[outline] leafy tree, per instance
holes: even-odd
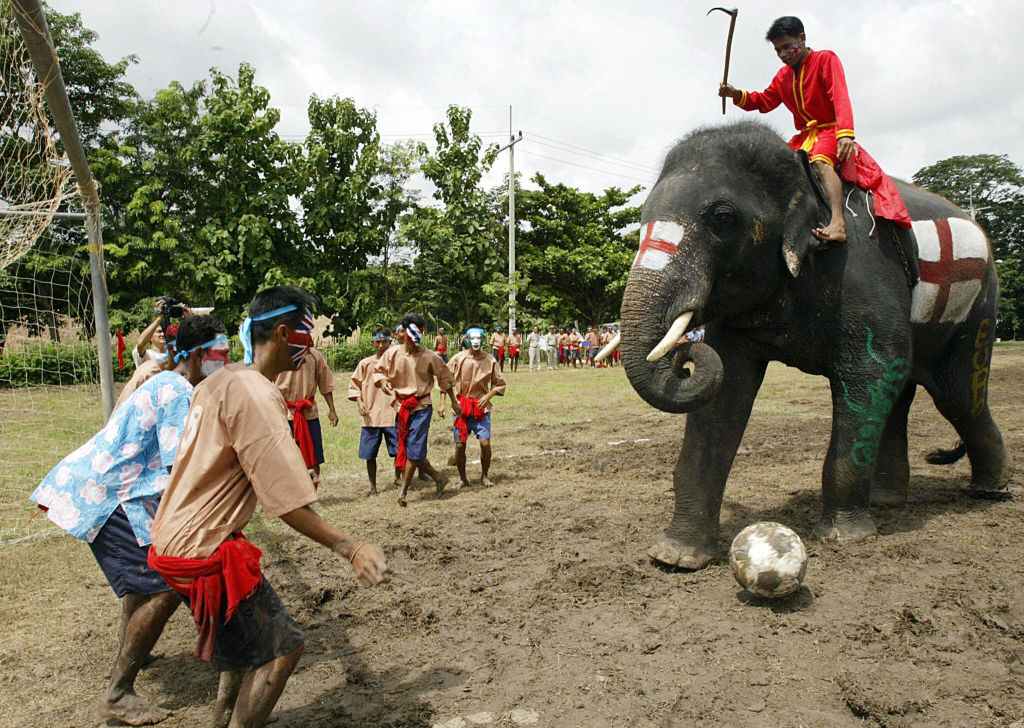
[[[403,219],[402,240],[419,252],[413,265],[414,279],[406,283],[414,294],[411,303],[416,307],[428,310],[445,320],[468,321],[477,319],[481,312],[481,303],[488,299],[483,286],[492,282],[495,272],[500,272],[504,258],[500,243],[501,226],[497,195],[481,188],[482,175],[493,165],[497,153],[494,147],[485,148],[479,136],[470,133],[471,110],[452,105],[447,110],[447,122],[434,125],[436,148],[432,154],[424,143],[418,146],[424,158],[420,172],[434,185],[435,206],[417,208]]]
[[[614,187],[599,195],[583,192],[562,184],[552,184],[540,172],[531,179],[540,189],[526,189],[517,193],[517,216],[525,223],[517,236],[517,267],[530,282],[523,297],[526,310],[550,321],[569,321],[579,319],[581,323],[593,324],[617,319],[629,268],[637,248],[637,235],[622,232],[640,221],[640,208],[627,206],[628,200],[640,190],[640,186],[624,191]]]
[[[108,164],[107,174],[127,175],[137,186],[126,208],[123,228],[107,246],[112,300],[127,302],[172,291],[194,305],[213,304],[227,324],[238,320],[255,290],[288,280],[310,287],[314,283],[296,211],[291,208],[290,199],[301,194],[300,179],[295,170],[301,147],[282,140],[275,130],[280,113],[269,105],[269,92],[255,83],[255,70],[242,63],[236,80],[212,68],[210,82],[201,81],[186,89],[175,81],[143,108],[121,153],[120,166]]]
[[[970,156],[955,156],[919,170],[913,177],[915,183],[949,199],[966,210],[973,210],[976,220],[989,236],[994,252],[1001,285],[1001,294],[998,335],[1005,338],[1013,338],[1020,334],[1024,318],[1024,281],[1021,276],[1024,265],[1024,173],[1005,155],[982,154]]]

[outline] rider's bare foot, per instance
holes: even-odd
[[[482,476],[481,478],[481,482],[482,486],[487,487],[491,487],[493,486],[493,482],[486,476]]]
[[[845,242],[847,239],[846,229],[844,220],[840,219],[830,222],[829,226],[812,229],[812,233],[821,240],[831,242]]]
[[[172,715],[171,711],[152,705],[133,693],[125,693],[117,701],[102,700],[98,708],[99,716],[104,719],[114,719],[132,726],[140,726],[156,724]]]

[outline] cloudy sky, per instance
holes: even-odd
[[[235,75],[240,61],[250,62],[282,114],[279,134],[300,141],[306,132],[305,110],[310,94],[347,96],[378,113],[378,129],[386,141],[411,138],[427,141],[449,103],[472,108],[474,130],[488,142],[506,142],[511,128],[525,138],[516,148],[516,169],[527,177],[539,170],[549,179],[597,192],[611,186],[650,185],[671,142],[694,128],[746,115],[730,105],[724,118],[716,91],[722,75],[728,15],[705,13],[712,4],[675,0],[542,0],[494,2],[487,0],[309,0],[302,2],[227,0],[119,0],[49,0],[59,12],[81,12],[85,25],[100,33],[97,47],[109,61],[136,53],[128,78],[146,98],[175,80],[187,85],[207,77],[211,65]],[[729,80],[741,89],[761,90],[780,66],[763,34],[776,16],[793,13],[803,19],[811,48],[835,50],[844,63],[854,108],[857,138],[891,175],[907,178],[922,167],[956,154],[997,153],[1024,167],[1024,94],[1019,93],[1024,63],[1024,4],[1015,0],[863,0],[859,2],[744,2],[739,9]],[[790,114],[784,108],[762,117],[788,138],[793,133]],[[503,153],[489,182],[498,184],[509,162]]]

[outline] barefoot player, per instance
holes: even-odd
[[[481,326],[472,326],[466,331],[471,347],[455,355],[448,365],[453,375],[461,413],[454,416],[453,433],[456,450],[456,463],[463,486],[469,486],[466,470],[466,444],[469,432],[476,434],[480,445],[481,455],[482,486],[488,487],[492,485],[488,475],[491,458],[491,399],[495,396],[503,396],[506,389],[506,382],[494,357],[481,350],[485,334]],[[443,400],[439,411],[442,416],[446,415]]]
[[[373,369],[391,345],[391,338],[385,327],[378,327],[373,333],[371,340],[376,353],[361,360],[351,376],[347,397],[356,403],[362,424],[358,454],[359,459],[365,460],[370,486],[367,496],[378,494],[376,482],[377,466],[376,462],[381,440],[384,440],[390,457],[395,458],[397,454],[397,431],[395,421],[394,397],[387,395],[373,383]],[[395,486],[400,482],[402,470],[395,467]]]
[[[451,399],[453,412],[460,413],[453,390],[451,372],[436,353],[420,345],[425,323],[419,313],[407,313],[401,321],[405,336],[401,347],[392,346],[380,358],[374,369],[374,383],[388,395],[394,395],[398,411],[396,422],[398,433],[398,450],[395,465],[403,469],[403,487],[397,503],[405,508],[408,489],[416,468],[434,479],[437,494],[440,495],[448,480],[447,476],[438,472],[427,459],[427,444],[432,413],[431,394],[435,379],[440,390]]]
[[[333,428],[340,422],[334,403],[333,392],[336,386],[334,376],[322,353],[314,347],[310,347],[301,367],[295,370],[282,372],[275,381],[285,400],[294,438],[298,445],[315,486],[320,484],[320,468],[324,461],[323,441],[316,396],[318,389],[328,407],[328,421]]]
[[[312,343],[312,297],[291,286],[277,286],[256,294],[240,332],[245,355],[244,365],[228,367],[207,379],[196,391],[170,479],[155,518],[149,562],[186,599],[200,632],[195,654],[222,673],[213,723],[218,726],[264,726],[303,650],[304,637],[259,569],[261,552],[241,534],[259,504],[267,519],[280,518],[294,529],[349,560],[359,581],[368,587],[390,581],[390,570],[379,547],[361,542],[325,522],[311,507],[317,495],[288,427],[284,398],[273,383],[279,373],[299,367]]]
[[[172,713],[145,701],[134,692],[134,680],[181,599],[147,563],[150,530],[187,417],[194,386],[204,378],[203,357],[212,345],[226,342],[220,322],[206,315],[191,317],[180,325],[173,369],[158,372],[135,390],[123,405],[116,409],[101,432],[55,467],[31,496],[53,522],[88,543],[122,606],[119,644],[106,693],[98,705],[99,716],[133,725],[157,724]]]

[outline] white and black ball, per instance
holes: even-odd
[[[737,581],[745,589],[759,596],[771,598],[786,596],[798,590],[805,577],[807,565],[807,552],[800,538],[792,529],[776,522],[759,522],[746,527],[733,540],[730,550],[730,565]]]

